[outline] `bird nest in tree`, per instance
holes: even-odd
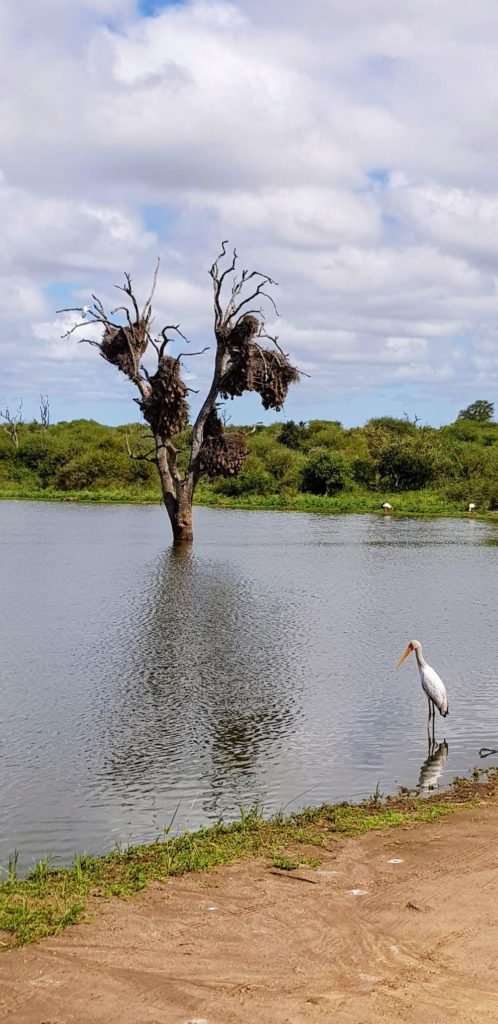
[[[110,324],[106,327],[100,347],[102,356],[109,362],[116,366],[125,374],[133,379],[137,375],[140,361],[148,345],[147,324],[142,320],[138,320],[133,325],[125,327],[115,327]]]
[[[157,373],[149,377],[150,393],[138,402],[143,415],[155,434],[166,439],[179,433],[188,424],[189,407],[186,399],[187,388],[180,376],[180,365],[178,360],[170,356],[161,356]]]
[[[254,316],[250,314],[245,314],[236,324],[233,328],[226,333],[225,338],[225,344],[228,350],[237,351],[242,348],[258,334],[261,328],[261,322]]]
[[[242,395],[246,391],[255,391],[260,394],[264,408],[280,410],[285,400],[290,384],[299,380],[299,373],[282,351],[262,348],[255,340],[261,329],[261,322],[254,316],[250,314],[242,317],[232,330],[225,335],[224,344],[230,356],[230,367],[221,380],[220,395],[224,398],[231,398]]]
[[[226,433],[216,411],[212,410],[208,416],[204,428],[204,439],[200,451],[199,461],[201,472],[210,477],[221,476],[225,477],[236,476],[240,471],[247,455],[247,450],[245,436],[239,432]]]
[[[239,396],[246,391],[256,391],[260,395],[264,409],[280,410],[285,400],[290,384],[299,380],[299,373],[282,352],[265,349],[251,341],[232,356],[232,365],[221,381],[220,393],[223,398]]]

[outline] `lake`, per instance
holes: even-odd
[[[0,653],[0,821],[0,863],[17,848],[24,866],[48,854],[55,864],[68,862],[75,852],[104,852],[118,844],[154,840],[171,823],[173,831],[239,815],[239,807],[261,803],[266,813],[313,804],[394,792],[400,785],[426,791],[474,768],[498,763],[498,757],[480,760],[479,748],[498,746],[498,671],[497,648],[498,529],[495,525],[469,520],[423,520],[195,509],[195,545],[189,553],[172,552],[166,515],[159,507],[52,504],[8,501],[0,503],[0,618],[3,636]],[[422,640],[425,655],[447,684],[451,716],[436,720],[437,752],[427,765],[427,707],[413,655],[398,672],[394,666],[411,638]]]

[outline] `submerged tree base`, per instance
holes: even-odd
[[[493,769],[488,773],[479,773],[476,780],[457,779],[446,792],[425,799],[404,795],[382,799],[374,797],[358,805],[342,804],[309,808],[285,818],[280,814],[266,821],[257,807],[241,814],[241,820],[229,825],[219,823],[192,833],[186,832],[178,837],[113,852],[103,857],[78,856],[71,867],[58,870],[51,869],[48,860],[38,863],[26,879],[17,878],[17,858],[13,857],[7,869],[7,880],[0,885],[0,940],[4,949],[37,941],[83,919],[86,911],[94,909],[96,899],[130,896],[146,887],[151,881],[164,882],[167,878],[191,871],[203,871],[246,858],[266,856],[270,866],[290,870],[304,862],[304,847],[313,848],[312,861],[307,850],[306,864],[315,868],[320,862],[320,851],[341,837],[356,836],[370,830],[387,829],[433,821],[459,808],[476,806],[482,801],[496,800],[498,796],[498,770]]]

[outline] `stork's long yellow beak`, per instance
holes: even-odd
[[[399,668],[408,656],[409,656],[413,649],[411,646],[408,646],[399,660],[395,668]]]

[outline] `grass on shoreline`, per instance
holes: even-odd
[[[193,871],[204,871],[239,860],[265,856],[271,865],[289,870],[304,863],[314,867],[320,863],[320,849],[343,837],[358,836],[367,831],[393,828],[437,820],[460,807],[470,807],[498,797],[498,772],[490,771],[483,781],[456,780],[448,791],[425,799],[402,795],[381,800],[375,797],[361,804],[324,805],[317,808],[309,808],[288,817],[278,815],[269,820],[264,819],[257,808],[241,813],[241,819],[230,825],[221,823],[154,843],[115,851],[101,857],[82,855],[76,857],[71,867],[53,870],[48,861],[39,862],[25,879],[17,878],[17,857],[11,858],[5,881],[0,884],[0,944],[5,949],[30,943],[54,934],[84,918],[86,912],[94,909],[99,900],[115,897],[127,898],[143,889],[151,882],[165,882],[167,878]]]
[[[324,497],[301,493],[290,495],[271,494],[265,495],[249,494],[233,497],[217,494],[208,487],[200,485],[196,493],[194,504],[198,506],[235,510],[286,511],[331,514],[382,514],[381,501],[389,501],[393,507],[393,517],[453,517],[467,518],[467,513],[460,503],[450,501],[436,492],[417,491],[380,495],[370,492],[340,492],[334,496]],[[100,504],[126,504],[159,505],[162,501],[156,490],[144,490],[116,489],[76,491],[60,491],[49,489],[31,489],[26,487],[7,485],[0,492],[0,500],[20,500],[53,502]],[[477,510],[471,518],[483,520],[498,521],[498,512]]]

